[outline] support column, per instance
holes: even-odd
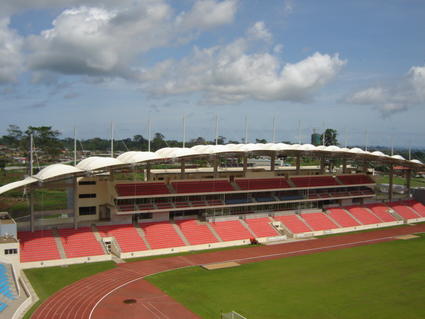
[[[320,174],[324,174],[325,172],[325,158],[323,155],[320,159]]]
[[[389,183],[388,196],[388,200],[391,202],[393,199],[393,173],[394,173],[393,169],[393,165],[390,165],[389,178]]]
[[[248,164],[247,162],[248,158],[247,154],[244,154],[243,157],[243,170],[244,176],[246,176]]]
[[[411,184],[411,177],[412,173],[411,169],[408,169],[406,172],[406,184],[407,192],[410,198]]]
[[[181,160],[181,170],[180,174],[182,179],[186,178],[185,177],[185,162],[182,158]]]
[[[300,174],[301,158],[299,154],[296,157],[296,175],[300,175]]]
[[[34,207],[34,197],[33,190],[34,189],[30,188],[29,199],[30,217],[30,228],[31,232],[34,232],[35,230],[35,224]]]
[[[270,171],[274,172],[275,170],[275,165],[276,155],[277,154],[273,153],[270,158]]]
[[[73,219],[74,229],[77,229],[78,227],[79,206],[78,203],[78,183],[77,178],[74,178],[73,192],[74,200],[74,206],[73,204],[74,212],[74,217]]]
[[[150,181],[151,179],[151,168],[150,163],[147,163],[146,166],[146,174],[145,179],[146,181]]]
[[[368,162],[366,161],[364,161],[363,164],[362,172],[366,174],[368,173]]]
[[[213,172],[214,178],[218,178],[218,171],[219,159],[218,155],[215,155],[213,159]]]
[[[343,174],[346,174],[347,172],[347,162],[346,158],[343,158],[342,165],[343,165],[342,170]]]

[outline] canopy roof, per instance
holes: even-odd
[[[73,176],[83,176],[103,172],[108,170],[156,161],[175,159],[191,158],[205,156],[218,155],[222,156],[234,154],[259,153],[297,155],[313,156],[324,155],[322,156],[352,158],[357,160],[378,161],[384,162],[389,164],[405,166],[414,169],[425,169],[425,164],[417,160],[407,160],[399,155],[388,156],[378,151],[370,152],[362,150],[358,148],[341,148],[337,146],[316,146],[309,144],[291,144],[279,143],[255,144],[252,143],[248,144],[206,145],[199,145],[189,148],[166,147],[154,152],[131,151],[121,154],[117,158],[107,157],[99,157],[95,156],[84,159],[75,166],[60,164],[56,164],[50,165],[41,170],[38,174],[20,181],[11,183],[0,187],[0,194],[21,187],[37,182],[41,183],[52,180],[58,180]]]

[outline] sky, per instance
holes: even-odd
[[[341,145],[425,146],[425,2],[421,0],[360,0],[352,1],[322,0],[184,0],[176,1],[154,0],[1,0],[0,8],[0,134],[6,134],[9,123],[22,127],[46,125],[62,131],[62,137],[71,137],[75,126],[78,138],[108,137],[113,121],[116,138],[130,137],[137,134],[147,135],[147,125],[149,118],[153,132],[161,132],[168,138],[182,139],[182,118],[186,117],[186,134],[188,139],[202,136],[211,140],[215,138],[216,115],[219,120],[219,134],[230,140],[241,140],[245,135],[245,117],[248,124],[248,142],[254,142],[256,138],[272,139],[275,118],[276,140],[309,143],[313,129],[321,132],[326,127],[337,129]]]

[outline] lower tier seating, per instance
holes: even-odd
[[[207,225],[201,224],[196,220],[182,220],[180,221],[176,221],[176,223],[180,228],[182,232],[191,245],[195,245],[204,244],[214,243],[218,241],[215,237],[210,230]]]
[[[20,256],[21,262],[30,262],[39,261],[61,259],[55,240],[54,235],[51,230],[44,230],[46,231],[41,231],[29,232],[31,231],[18,232],[18,238],[20,241]]]
[[[260,218],[246,219],[245,221],[253,232],[255,233],[256,237],[267,237],[278,236],[279,234],[271,225],[271,221],[269,218],[265,217],[264,218]]]
[[[314,231],[317,231],[326,230],[339,228],[336,224],[329,219],[324,213],[318,212],[316,213],[305,213],[301,214],[301,216]]]
[[[351,214],[359,221],[364,225],[375,224],[382,223],[382,221],[375,215],[364,208],[359,206],[353,206],[349,207],[346,207],[350,213]]]
[[[311,229],[300,219],[294,214],[293,215],[277,216],[274,217],[275,220],[279,221],[284,225],[285,225],[287,229],[291,232],[295,234],[307,232],[311,232]]]
[[[374,204],[369,204],[365,206],[368,208],[377,216],[384,222],[391,222],[396,221],[396,218],[389,212],[390,208],[387,206],[383,204],[379,203],[372,203]]]
[[[408,200],[403,202],[406,205],[412,208],[416,213],[422,217],[425,217],[425,205],[421,203],[414,200]]]
[[[76,230],[74,229],[59,229],[58,232],[61,237],[61,241],[65,251],[67,258],[71,258],[91,256],[102,255],[104,254],[101,244],[96,239],[90,227],[84,227]]]
[[[143,240],[138,233],[135,227],[130,224],[125,225],[98,226],[97,228],[102,237],[114,237],[118,243],[120,247],[122,252],[127,252],[142,251],[147,249],[147,248]]]
[[[352,227],[358,226],[362,225],[360,224],[350,215],[343,209],[339,208],[329,208],[328,211],[328,215],[332,218],[340,225],[343,227]]]
[[[411,219],[420,218],[421,216],[417,214],[414,210],[409,207],[405,205],[401,202],[392,202],[394,203],[389,203],[389,207],[390,207],[400,216],[405,219]]]
[[[156,223],[141,223],[140,225],[144,232],[146,238],[152,249],[170,248],[173,247],[185,246],[185,244],[176,231],[171,223],[167,222],[158,222]]]
[[[247,239],[253,237],[249,231],[241,224],[239,220],[231,220],[233,221],[212,222],[211,225],[218,234],[223,241],[229,241]]]

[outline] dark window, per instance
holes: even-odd
[[[95,215],[96,213],[96,206],[90,206],[86,207],[79,207],[79,214],[80,216],[91,215]]]
[[[79,194],[79,198],[96,198],[96,194],[94,193],[92,194]]]
[[[81,181],[77,184],[82,185],[96,185],[96,181]]]
[[[5,249],[4,252],[5,255],[13,254],[17,254],[17,249]]]
[[[153,213],[140,213],[142,214],[138,214],[140,220],[141,219],[151,219],[153,215],[151,214]]]

